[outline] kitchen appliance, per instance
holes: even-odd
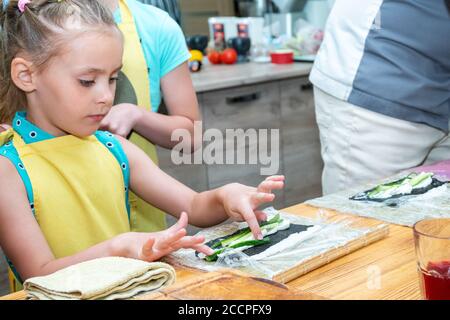
[[[197,50],[204,54],[204,52],[208,45],[208,37],[203,35],[195,35],[186,38],[186,43],[190,51],[191,50]]]
[[[270,12],[278,13],[281,13],[298,12],[302,11],[305,6],[305,5],[308,0],[271,0],[271,1],[274,5],[276,9]],[[311,0],[314,1],[316,0]]]
[[[224,49],[228,40],[229,39],[237,36],[236,17],[209,17],[208,21],[210,32],[210,41],[212,44],[211,46],[220,51]]]
[[[333,2],[329,0],[237,0],[239,15],[242,16],[264,17],[265,24],[270,30],[270,37],[277,38],[281,36],[291,37],[295,37],[297,30],[297,23],[300,19],[304,19],[314,26],[323,29]]]
[[[248,62],[249,60],[248,56],[251,46],[251,39],[247,37],[236,37],[234,38],[230,38],[227,43],[228,47],[235,49],[238,54],[238,63],[244,62]]]
[[[237,37],[250,38],[252,45],[260,44],[264,42],[264,18],[260,17],[249,17],[245,18],[236,18]]]
[[[272,37],[277,38],[281,36],[285,36],[289,38],[295,37],[296,31],[296,27],[297,21],[303,17],[302,11],[301,12],[277,13],[267,14],[265,17],[266,21],[269,26],[271,35]]]
[[[296,23],[299,19],[303,17],[302,12],[308,0],[271,0],[274,5],[274,10],[269,10],[265,15],[265,20],[271,31],[271,37],[277,38],[281,36],[285,36],[289,38],[294,37],[296,32],[295,27]]]
[[[266,0],[237,0],[236,3],[237,3],[236,7],[238,12],[238,16],[243,17],[263,17],[264,15],[267,11],[267,7],[268,1]]]
[[[260,17],[249,17],[245,18],[229,17],[213,17],[209,19],[210,31],[210,40],[213,44],[216,50],[223,50],[229,39],[237,37],[246,38],[250,38],[251,44],[259,44],[264,42],[264,18]]]

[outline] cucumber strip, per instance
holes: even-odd
[[[237,234],[232,237],[227,238],[217,242],[211,247],[213,249],[222,247],[226,247],[230,245],[244,240],[243,238],[246,237],[245,240],[249,240],[253,239],[250,228],[248,227],[243,229]],[[260,223],[260,226],[262,229],[269,230],[271,229],[281,222],[282,218],[281,220],[280,214],[277,214],[269,220],[264,222]]]
[[[419,184],[425,180],[433,176],[433,173],[422,173],[417,176],[411,179],[410,183],[413,187]]]
[[[241,247],[250,246],[257,246],[270,243],[270,239],[271,238],[267,237],[261,240],[250,240],[237,243],[226,248],[223,248],[219,249],[213,254],[209,256],[205,257],[205,260],[209,262],[216,261],[218,257],[218,255],[224,251],[228,248],[233,248],[233,249]]]

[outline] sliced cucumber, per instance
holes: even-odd
[[[221,253],[228,248],[238,248],[247,246],[251,247],[269,243],[271,238],[266,237],[262,240],[255,240],[251,231],[249,227],[248,227],[241,230],[236,234],[227,238],[218,241],[213,244],[211,248],[216,250],[215,253],[209,256],[205,257],[205,261],[213,261],[217,260],[217,256]],[[280,215],[281,214],[277,214],[269,220],[264,222],[260,223],[261,231],[267,234],[272,230],[280,225],[283,221]]]
[[[257,246],[270,243],[270,239],[271,238],[267,237],[261,240],[252,240],[244,241],[228,246],[229,247],[219,249],[213,254],[209,256],[205,257],[205,260],[209,262],[216,261],[218,257],[218,255],[225,251],[226,249],[231,248],[233,249],[248,246],[252,247],[253,246]]]

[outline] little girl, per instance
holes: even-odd
[[[247,221],[256,238],[263,238],[257,222],[266,218],[263,212],[256,210],[261,204],[274,200],[272,189],[282,189],[284,177],[269,177],[256,188],[233,184],[202,193],[197,193],[162,172],[140,149],[121,137],[98,130],[100,123],[112,106],[118,74],[122,65],[123,38],[110,12],[97,1],[87,0],[14,0],[0,2],[1,53],[0,78],[0,123],[12,121],[13,127],[0,134],[0,244],[21,279],[49,274],[67,266],[90,259],[107,256],[120,256],[152,261],[180,248],[192,248],[208,255],[213,251],[203,244],[205,239],[200,236],[186,236],[187,222],[200,227],[215,225],[229,218],[240,221]],[[144,200],[179,218],[178,223],[166,230],[154,233],[130,233],[130,209],[127,202],[130,189]]]

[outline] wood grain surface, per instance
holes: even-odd
[[[390,234],[384,239],[336,260],[290,282],[286,285],[292,288],[317,294],[332,299],[421,299],[419,280],[414,249],[413,233],[411,228],[399,226],[390,224]],[[284,210],[282,211],[305,215],[315,215],[319,209],[302,204]]]
[[[304,293],[276,282],[264,279],[253,277],[225,268],[222,272],[209,272],[185,281],[178,282],[174,285],[157,292],[137,298],[139,300],[178,300],[195,299],[216,300],[220,299],[231,300],[297,300],[320,300],[325,298],[309,293]]]

